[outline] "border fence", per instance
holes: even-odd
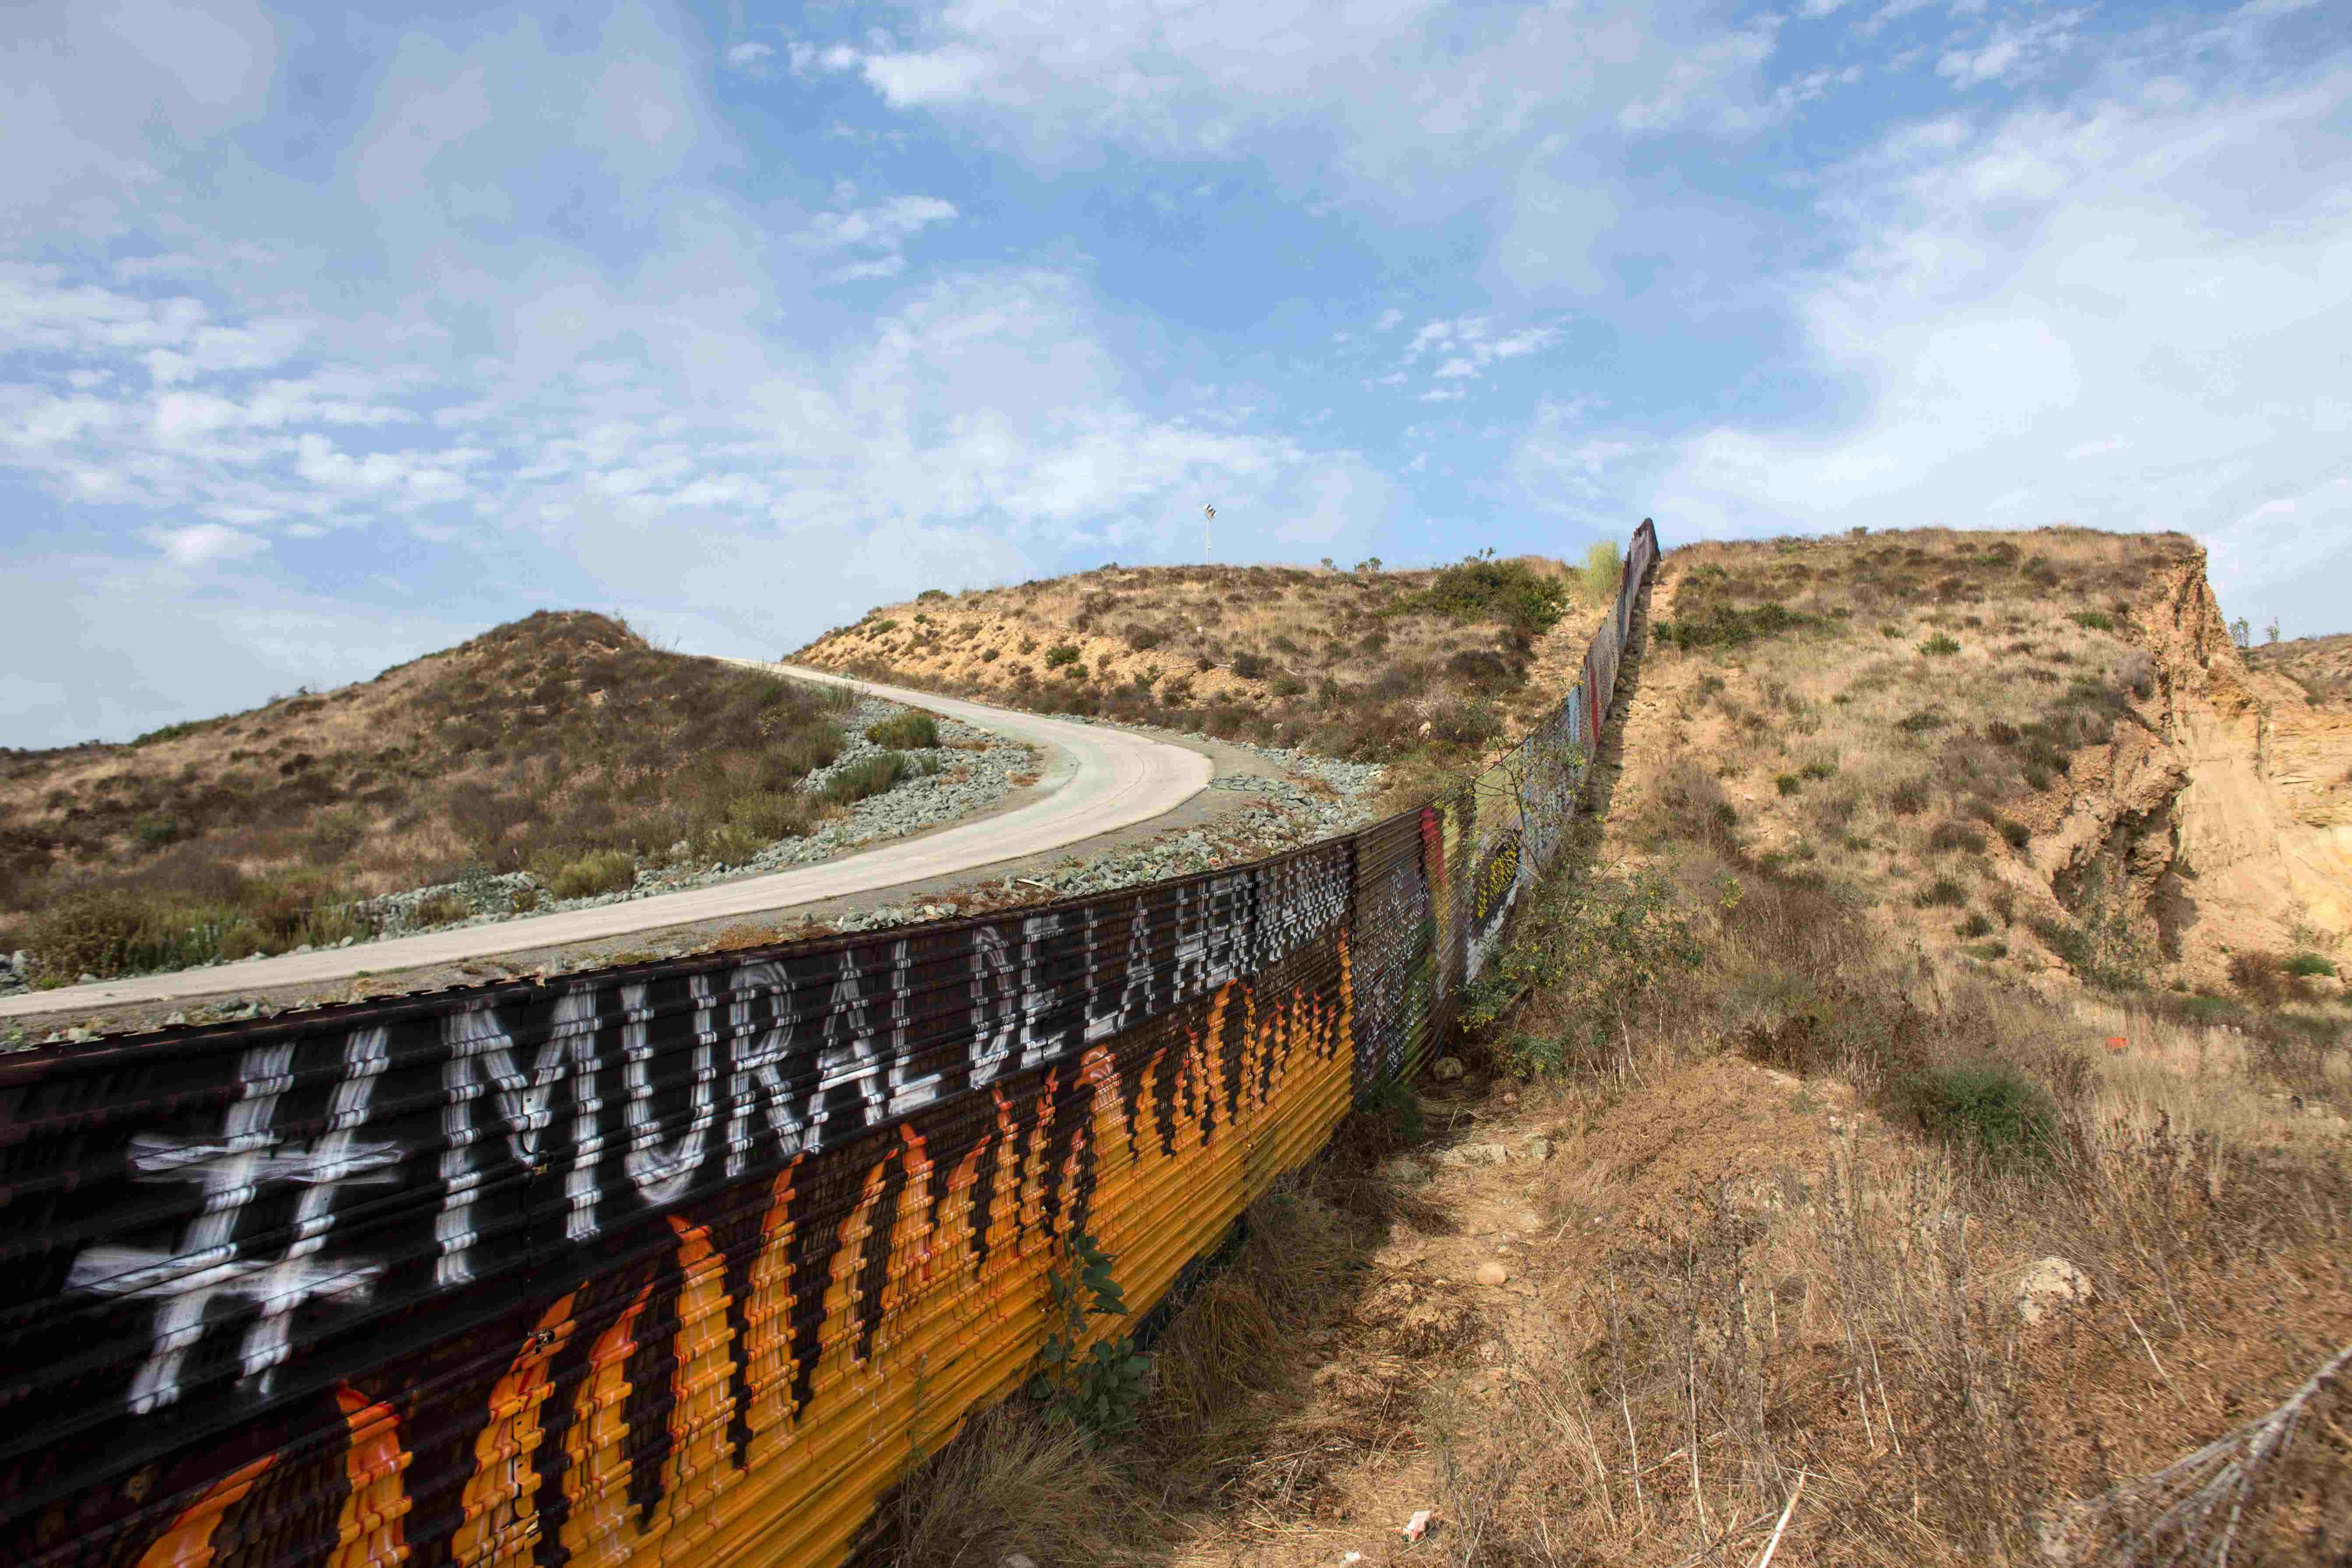
[[[1657,544],[1645,519],[1576,688],[1538,730],[1454,796],[1362,830],[1249,865],[1001,915],[323,1009],[277,1019],[58,1044],[0,1059],[0,1561],[30,1568],[281,1568],[307,1565],[835,1564],[898,1478],[1030,1373],[1049,1327],[1046,1274],[1078,1227],[1115,1257],[1127,1300],[1148,1309],[1275,1179],[1318,1151],[1352,1102],[1423,1062],[1565,837]]]

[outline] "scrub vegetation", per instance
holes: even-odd
[[[279,699],[254,710],[163,729],[127,744],[0,753],[0,946],[26,949],[37,985],[327,944],[373,933],[356,900],[401,889],[471,879],[483,892],[449,895],[445,919],[482,912],[494,873],[523,871],[557,899],[625,890],[644,867],[687,861],[737,863],[903,777],[912,762],[894,752],[816,795],[796,786],[845,749],[837,719],[851,697],[656,648],[618,619],[598,614],[542,612],[351,687]],[[929,717],[908,714],[897,744],[925,744]]]
[[[2161,713],[2153,609],[2201,571],[2183,541],[2051,531],[1696,547],[1668,556],[1654,597],[1658,634],[1630,668],[1632,717],[1596,774],[1600,808],[1467,996],[1451,1048],[1463,1069],[1383,1092],[1265,1206],[1266,1249],[1216,1275],[1177,1312],[1133,1433],[1108,1438],[1013,1405],[913,1475],[867,1562],[1213,1563],[1255,1568],[1430,1560],[1472,1565],[1755,1563],[2212,1563],[2233,1520],[2232,1563],[2336,1563],[2352,1548],[2352,1028],[2339,940],[2307,927],[2289,950],[2238,953],[2225,976],[2184,966],[2147,910],[2148,855],[2095,837],[2062,855],[2074,807],[2093,808]],[[1425,1509],[1429,1539],[1408,1549],[1398,1527]]]
[[[1075,713],[1311,749],[1330,756],[1455,768],[1523,731],[1566,692],[1620,580],[1618,546],[1601,542],[1579,564],[1481,552],[1444,568],[1393,572],[1370,560],[1350,569],[1262,566],[1106,567],[1078,575],[952,595],[936,589],[902,605],[882,606],[788,657],[796,661],[1042,712]]]

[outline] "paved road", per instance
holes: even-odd
[[[1042,780],[1045,796],[1012,811],[813,866],[634,900],[457,930],[165,974],[26,993],[0,999],[0,1017],[247,992],[268,985],[309,984],[572,942],[593,941],[708,919],[746,915],[971,869],[1070,845],[1163,815],[1205,788],[1213,770],[1207,756],[1143,736],[863,681],[800,668],[730,659],[723,662],[780,671],[813,682],[847,686],[1052,749],[1055,760]]]

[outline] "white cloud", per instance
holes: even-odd
[[[755,41],[745,41],[730,46],[724,53],[723,58],[728,65],[739,70],[751,70],[762,65],[775,55],[774,47],[767,44]]]
[[[1001,70],[996,60],[990,55],[975,49],[949,48],[925,53],[867,54],[858,61],[867,80],[894,107],[954,103],[974,98]],[[842,56],[840,51],[829,51],[824,61],[831,68]]]
[[[221,561],[244,559],[268,549],[268,542],[249,533],[215,523],[203,523],[178,528],[149,531],[147,537],[159,546],[173,564],[184,567],[200,566]]]
[[[1480,377],[1496,363],[1534,353],[1559,341],[1559,330],[1547,327],[1530,327],[1501,338],[1491,337],[1491,320],[1484,316],[1465,315],[1458,318],[1430,321],[1416,331],[1405,351],[1402,365],[1412,367],[1426,353],[1445,355],[1432,374],[1437,381],[1457,383]],[[1452,401],[1465,395],[1458,385],[1422,394],[1420,401]],[[1382,380],[1384,384],[1401,384],[1406,377],[1402,370]]]
[[[1553,6],[1465,10],[1433,0],[1364,0],[1337,7],[1308,0],[1207,0],[1172,8],[1140,0],[1038,0],[1014,6],[990,0],[951,0],[921,16],[911,39],[794,45],[796,71],[856,69],[890,107],[954,115],[1041,163],[1095,163],[1106,140],[1152,154],[1236,156],[1276,149],[1293,170],[1321,172],[1335,143],[1341,173],[1392,200],[1461,203],[1464,165],[1546,132],[1610,126],[1622,111],[1645,130],[1693,119],[1715,126],[1753,118],[1766,102],[1758,69],[1772,41],[1769,25],[1727,31],[1625,0],[1574,10]]]
[[[256,118],[264,110],[279,48],[276,26],[252,0],[224,0],[201,7],[162,0],[106,0],[89,4],[13,8],[0,39],[0,147],[33,151],[0,160],[0,232],[103,236],[120,232],[144,192],[162,178],[158,162]]]
[[[1656,132],[1679,129],[1729,132],[1754,130],[1774,116],[1748,101],[1744,94],[1727,89],[1748,80],[1773,51],[1778,26],[1769,23],[1717,37],[1683,53],[1665,71],[1664,78],[1647,97],[1625,105],[1616,116],[1619,126],[1630,132]]]
[[[814,214],[794,241],[804,248],[817,252],[860,251],[868,253],[864,259],[845,264],[826,274],[831,280],[840,281],[896,277],[905,267],[905,242],[931,225],[948,222],[959,216],[956,205],[937,197],[903,195],[870,206]],[[838,199],[855,199],[855,189],[845,185],[835,193]]]
[[[1937,73],[1965,89],[1987,82],[2011,83],[2038,74],[2073,46],[2087,12],[2067,11],[2020,26],[2003,21],[1988,37],[1973,47],[1947,48],[1938,60]]]
[[[1848,264],[1811,279],[1793,301],[1821,370],[1871,389],[1866,416],[1812,432],[1726,425],[1682,443],[1655,482],[1658,514],[1701,531],[1964,523],[2181,529],[2210,542],[2220,592],[2305,605],[2321,621],[2319,577],[2352,577],[2352,509],[2341,430],[2326,426],[2342,400],[2336,367],[2310,346],[2352,337],[2352,141],[2339,121],[2352,70],[2339,68],[2284,88],[2021,110],[1948,156],[1953,138],[1906,139],[1905,151],[1860,163],[1839,209],[1859,241]]]

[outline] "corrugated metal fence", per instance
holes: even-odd
[[[1423,1059],[1563,837],[1656,544],[1645,521],[1576,690],[1538,731],[1453,798],[1360,832],[1246,867],[998,917],[322,1010],[278,1020],[51,1046],[0,1063],[0,1563],[90,1565],[835,1563],[894,1479],[1029,1373],[1046,1330],[1045,1272],[1076,1226],[1112,1252],[1129,1302],[1147,1307],[1276,1177],[1314,1153],[1354,1100]]]

